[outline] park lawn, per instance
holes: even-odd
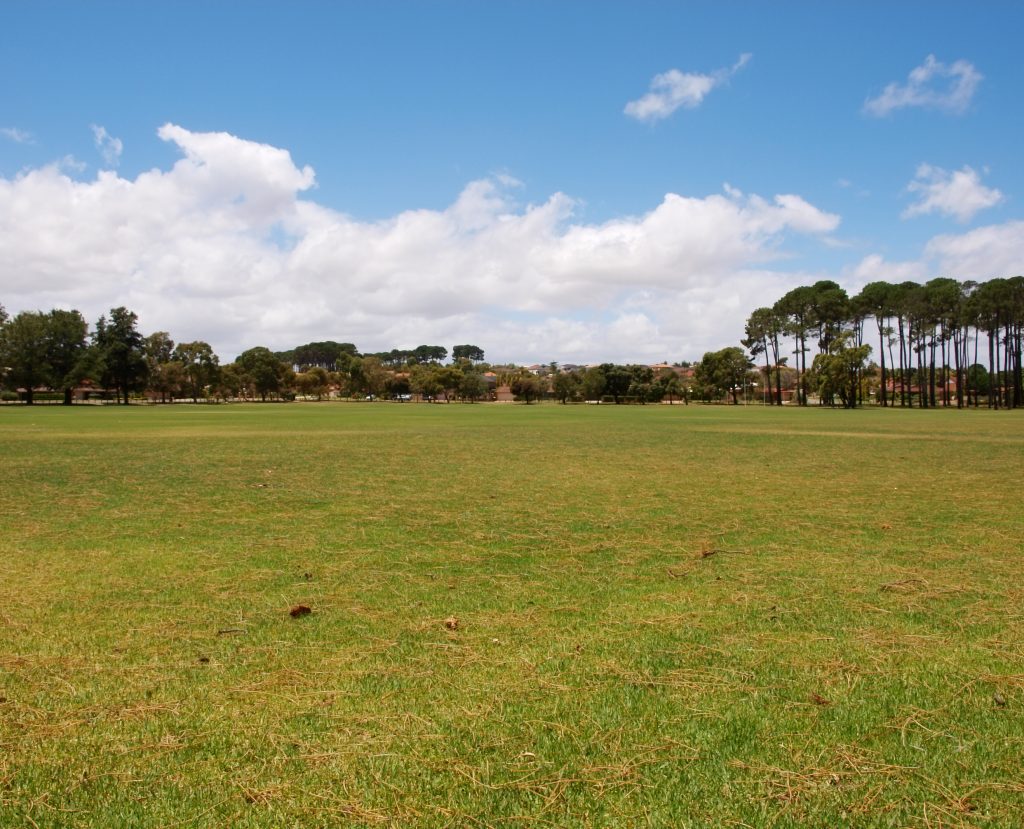
[[[279,405],[0,408],[0,827],[634,826],[1020,826],[1024,812],[1024,516],[1024,421],[1020,412],[839,410],[709,406],[424,405],[312,403]],[[313,613],[293,618],[288,610],[301,603]]]

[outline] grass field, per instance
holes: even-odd
[[[1018,827],[1024,824],[1024,417],[1018,412],[766,410],[759,407],[296,404],[112,408],[0,408],[0,827],[602,826]],[[300,603],[313,612],[293,619],[288,610]]]

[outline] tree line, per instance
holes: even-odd
[[[586,401],[625,403],[739,401],[739,393],[759,386],[764,403],[782,405],[785,391],[799,405],[807,405],[813,392],[821,403],[856,407],[872,396],[881,406],[958,406],[1019,407],[1024,404],[1021,361],[1024,332],[1024,276],[978,282],[939,278],[923,283],[873,281],[852,297],[834,281],[824,280],[790,290],[772,306],[755,309],[747,319],[742,344],[706,353],[700,362],[659,368],[608,363],[566,370],[553,363],[536,371],[486,364],[484,350],[468,343],[451,349],[436,345],[363,354],[352,342],[315,341],[278,352],[257,345],[224,365],[206,341],[175,343],[167,332],[140,334],[136,314],[121,306],[100,317],[91,329],[78,311],[22,312],[11,318],[0,305],[0,380],[5,398],[33,403],[39,389],[51,389],[67,405],[83,383],[127,405],[131,395],[145,392],[165,402],[177,399],[293,399],[297,394],[318,399],[332,395],[477,401],[489,397],[495,385],[508,386],[517,399],[528,403],[548,397],[563,403]],[[752,370],[758,358],[764,361],[759,373]],[[876,342],[878,360],[868,363]],[[818,349],[808,365],[813,343]]]
[[[782,404],[782,373],[789,360],[783,353],[790,341],[798,379],[795,400],[807,406],[809,390],[817,391],[825,403],[838,397],[844,406],[852,407],[864,402],[868,356],[874,351],[868,337],[877,342],[878,402],[881,406],[978,407],[982,395],[990,408],[1019,407],[1024,403],[1021,354],[1024,331],[1024,277],[1017,276],[980,282],[938,278],[923,283],[874,281],[851,298],[836,282],[825,280],[791,290],[770,307],[757,308],[746,321],[744,345],[752,356],[764,358],[764,375],[772,388],[771,403]],[[806,361],[813,341],[818,350],[809,369]]]
[[[274,352],[262,345],[246,350],[231,363],[223,364],[206,341],[175,343],[166,331],[145,336],[139,331],[137,315],[124,307],[115,308],[98,319],[91,330],[79,311],[22,312],[11,318],[0,305],[0,384],[5,399],[33,404],[40,393],[70,406],[76,390],[112,398],[127,405],[132,395],[147,392],[164,403],[185,397],[195,401],[213,399],[292,399],[298,394],[322,398],[332,390],[343,394],[371,396],[416,394],[475,400],[487,394],[483,349],[469,343],[452,347],[453,365],[441,365],[449,357],[447,347],[426,344],[413,349],[361,354],[354,344],[329,341],[307,343],[287,351]]]

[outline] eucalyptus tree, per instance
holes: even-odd
[[[621,403],[622,399],[628,394],[630,386],[634,381],[635,377],[628,367],[609,363],[603,363],[599,367],[604,377],[604,395],[610,395],[616,404]]]
[[[889,405],[887,368],[886,361],[886,346],[893,331],[889,323],[894,313],[893,302],[894,296],[893,285],[883,281],[876,281],[866,284],[852,302],[874,318],[878,332],[881,378],[881,387],[880,404],[884,407]],[[891,363],[891,345],[890,347],[890,365]]]
[[[180,344],[175,348],[172,357],[173,361],[180,363],[183,368],[186,384],[193,402],[198,402],[198,398],[206,395],[208,388],[215,385],[219,371],[219,360],[209,344],[203,341],[195,341]]]
[[[34,392],[37,387],[49,385],[51,380],[51,370],[48,362],[49,346],[49,329],[47,315],[41,312],[20,312],[4,324],[0,332],[0,363],[5,369],[6,382],[14,389],[24,387],[24,402],[31,406],[34,402]]]
[[[172,401],[184,384],[184,367],[173,359],[175,343],[167,332],[158,331],[144,337],[143,346],[148,375],[148,387],[151,392],[160,393],[161,402]]]
[[[565,405],[570,399],[575,399],[580,392],[581,386],[581,380],[580,375],[575,372],[563,371],[559,371],[553,375],[553,392],[556,399]]]
[[[52,387],[63,391],[63,405],[72,405],[74,387],[90,373],[90,367],[87,355],[88,343],[87,339],[88,325],[80,312],[55,309],[50,311],[46,318],[47,332],[47,349],[46,360],[49,372],[49,382]]]
[[[813,365],[813,374],[817,382],[819,394],[822,400],[832,401],[835,395],[839,397],[844,408],[855,408],[860,400],[861,375],[868,356],[872,349],[868,344],[857,345],[855,331],[841,331],[831,339],[827,352],[816,356]]]
[[[896,329],[899,359],[899,368],[898,372],[900,391],[900,406],[909,406],[913,404],[910,395],[911,386],[909,373],[910,351],[911,318],[912,314],[911,308],[920,285],[912,281],[905,281],[899,284],[891,286],[891,309],[896,322]]]
[[[585,400],[600,400],[604,395],[606,391],[606,378],[604,370],[602,366],[593,366],[583,371],[581,376],[580,387],[581,394]]]
[[[813,317],[814,301],[813,288],[805,286],[801,286],[790,291],[777,301],[773,308],[785,322],[783,331],[794,338],[795,367],[798,373],[797,399],[799,405],[807,405],[806,372],[807,337],[814,325]]]
[[[775,308],[762,307],[755,310],[748,319],[745,329],[747,338],[741,342],[755,358],[760,354],[764,354],[765,364],[765,381],[770,389],[772,385],[772,373],[774,369],[775,387],[769,399],[777,405],[782,405],[780,342],[780,337],[785,333],[785,325],[783,319]]]
[[[1011,289],[1007,279],[995,278],[981,284],[973,298],[974,321],[979,333],[983,330],[987,338],[988,350],[988,380],[987,401],[990,408],[1000,408],[1003,404],[1003,364],[1001,344],[1001,333],[1011,302]]]
[[[515,396],[524,401],[528,405],[534,401],[540,399],[543,392],[543,387],[539,378],[531,373],[525,371],[512,378],[510,385],[510,389]]]
[[[727,393],[731,396],[734,405],[738,404],[738,392],[745,382],[747,373],[753,364],[739,347],[732,346],[713,352],[707,352],[695,369],[695,380],[703,389],[706,400],[714,390],[720,396]]]
[[[286,391],[290,371],[288,366],[280,360],[267,347],[254,347],[243,352],[236,361],[243,384],[265,401],[268,396],[280,395]]]
[[[1007,350],[1009,365],[1009,380],[1012,390],[1011,406],[1018,407],[1024,405],[1024,367],[1022,367],[1022,350],[1024,350],[1024,276],[1015,276],[1007,279],[1009,297],[1005,344]]]
[[[844,324],[850,320],[850,305],[846,291],[835,282],[830,280],[820,280],[810,287],[810,321],[817,330],[817,339],[820,353],[827,353],[831,341],[843,330]]]
[[[679,374],[671,368],[666,368],[661,370],[655,382],[661,395],[661,399],[667,398],[671,406],[676,398],[685,398],[684,388]],[[688,405],[688,399],[686,401]]]
[[[477,371],[464,371],[458,390],[459,396],[464,400],[469,400],[471,403],[479,400],[486,396],[488,389],[487,382],[481,373]]]
[[[948,373],[952,359],[956,388],[959,396],[962,383],[959,343],[959,320],[962,315],[963,289],[957,280],[945,277],[929,280],[923,287],[930,322],[932,326],[929,367],[930,404],[935,407],[936,367],[936,347],[942,351],[938,365],[942,387],[942,405],[948,407],[951,403],[949,392]]]
[[[436,366],[434,370],[446,402],[450,402],[451,398],[457,395],[464,378],[464,373],[460,368],[453,366]]]
[[[443,387],[436,371],[436,367],[428,364],[417,364],[412,366],[409,375],[409,382],[411,391],[421,396],[421,399],[430,399],[435,398],[443,392]]]
[[[323,396],[327,391],[329,382],[329,376],[327,371],[323,366],[315,365],[296,375],[296,387],[305,396],[315,395],[317,400],[321,400]]]

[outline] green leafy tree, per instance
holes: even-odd
[[[447,357],[447,349],[441,346],[420,345],[411,352],[411,359],[417,363],[442,363]]]
[[[369,396],[378,397],[384,392],[390,375],[384,367],[380,358],[372,355],[359,358],[353,358],[350,363],[349,373],[352,389]]]
[[[973,395],[974,401],[974,406],[977,407],[979,398],[982,393],[987,393],[990,386],[990,381],[988,369],[982,364],[978,363],[974,363],[966,370],[966,385],[968,397]]]
[[[185,382],[184,367],[173,359],[175,344],[168,333],[159,331],[144,337],[143,346],[147,368],[149,390],[160,394],[161,402],[172,401],[180,392]]]
[[[585,370],[581,379],[581,392],[585,400],[599,400],[606,394],[606,376],[602,366],[595,366]]]
[[[0,303],[0,388],[2,388],[6,373],[6,368],[3,364],[3,330],[9,318],[4,306]]]
[[[43,312],[21,312],[7,322],[0,331],[0,363],[6,370],[6,383],[13,388],[24,387],[24,402],[29,405],[34,404],[34,391],[36,387],[49,385],[51,381],[51,370],[48,360],[50,347],[48,317]]]
[[[468,360],[474,362],[480,362],[484,360],[484,350],[474,345],[464,344],[466,345],[454,345],[452,351],[452,356],[454,360]]]
[[[221,367],[215,388],[215,393],[220,399],[225,400],[238,398],[242,393],[246,382],[243,370],[234,362]]]
[[[283,394],[286,390],[286,381],[290,371],[287,365],[281,361],[266,347],[254,347],[242,353],[236,361],[246,384],[264,401],[270,396]]]
[[[451,397],[456,395],[464,378],[464,374],[462,370],[453,366],[443,366],[436,369],[436,376],[441,388],[446,402],[450,402]]]
[[[421,396],[421,399],[434,399],[442,393],[443,387],[437,372],[437,366],[426,364],[418,364],[411,367],[409,382],[411,391]]]
[[[695,369],[695,381],[702,387],[706,399],[713,395],[719,398],[724,394],[730,394],[734,405],[738,405],[738,393],[746,379],[747,373],[754,363],[746,356],[741,348],[733,346],[714,352],[707,352]]]
[[[816,327],[820,353],[826,353],[832,340],[842,331],[844,323],[850,318],[851,309],[846,291],[832,280],[820,280],[810,287],[810,321]]]
[[[553,376],[553,391],[556,398],[564,405],[571,400],[575,400],[579,397],[581,389],[581,380],[579,375],[575,372],[560,371]]]
[[[684,388],[679,374],[671,368],[662,369],[657,378],[656,383],[659,389],[660,400],[668,399],[670,406],[675,400],[684,396]]]
[[[474,402],[481,399],[487,394],[488,388],[485,378],[478,372],[470,371],[472,372],[465,372],[459,387],[459,394],[462,399]]]
[[[834,336],[830,342],[828,353],[816,355],[812,368],[812,372],[817,381],[819,394],[823,400],[833,398],[838,395],[844,408],[855,408],[860,400],[859,389],[861,375],[872,347],[867,344],[856,346],[854,332],[846,331]]]
[[[142,335],[137,331],[137,315],[122,306],[111,310],[109,319],[102,315],[97,323],[93,338],[103,384],[108,388],[113,388],[119,401],[128,406],[130,393],[145,389],[148,371]]]
[[[533,401],[539,399],[542,393],[542,386],[539,378],[532,374],[525,372],[513,378],[510,383],[510,389],[515,396],[519,399],[525,401],[528,406]]]
[[[612,396],[616,404],[621,403],[622,398],[628,394],[630,386],[634,381],[635,377],[628,367],[606,363],[599,366],[603,373],[605,380],[604,394]]]
[[[875,281],[864,286],[853,302],[858,305],[875,320],[879,341],[880,368],[881,374],[880,403],[884,408],[890,404],[888,389],[889,381],[886,360],[886,345],[892,333],[891,318],[894,314],[893,303],[893,286],[883,281]]]
[[[794,343],[795,367],[798,373],[798,381],[797,396],[799,405],[807,405],[806,385],[804,376],[806,371],[807,336],[814,326],[814,310],[815,300],[813,287],[801,286],[790,291],[776,302],[772,309],[785,321],[784,326],[785,333],[793,337]]]
[[[328,388],[329,380],[329,374],[322,366],[316,365],[296,375],[296,385],[300,393],[308,397],[315,395],[317,400],[321,400]]]
[[[775,390],[769,400],[778,405],[782,405],[782,391],[780,345],[780,340],[785,330],[785,323],[778,311],[773,308],[763,307],[755,310],[748,319],[745,330],[746,336],[742,343],[755,359],[760,354],[764,354],[765,364],[765,376],[764,381],[771,389],[773,373],[775,378]]]
[[[89,372],[89,364],[86,353],[88,346],[87,338],[88,326],[85,320],[78,311],[52,310],[47,316],[47,359],[51,386],[63,390],[63,405],[72,405],[73,389]]]
[[[215,385],[219,371],[219,359],[208,343],[201,341],[178,344],[173,353],[173,361],[180,363],[183,368],[186,385],[193,402],[198,402],[199,397],[205,397],[207,388]]]
[[[296,347],[291,354],[291,362],[304,369],[315,367],[319,367],[329,371],[335,369],[343,354],[353,358],[359,355],[355,345],[351,343],[341,343],[333,341],[322,341],[309,343]]]

